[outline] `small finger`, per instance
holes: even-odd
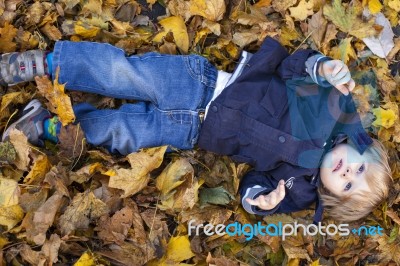
[[[347,72],[345,76],[344,75],[341,79],[337,79],[336,84],[338,85],[345,84],[349,82],[351,78],[351,76],[350,72]]]
[[[283,199],[285,196],[285,189],[284,182],[281,183],[283,183],[280,187],[279,185],[278,198],[279,201],[283,200]]]
[[[340,61],[338,62],[337,62],[332,72],[332,77],[335,77],[343,67],[345,65]]]
[[[353,90],[355,87],[355,81],[352,79],[350,79],[349,83],[348,81],[348,86],[347,86],[349,91],[353,91]]]
[[[255,206],[259,206],[259,202],[255,200],[248,198],[244,199],[251,205]]]
[[[276,191],[274,191],[270,193],[269,196],[270,196],[269,199],[269,204],[271,205],[275,205],[277,200],[277,195]]]
[[[349,93],[348,89],[347,89],[346,85],[342,84],[340,85],[336,85],[335,87],[343,94],[347,96]]]

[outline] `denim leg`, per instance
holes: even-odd
[[[60,66],[59,83],[66,83],[67,89],[101,94],[110,97],[141,100],[134,104],[124,104],[117,110],[99,110],[88,104],[79,104],[74,106],[74,112],[84,131],[88,142],[93,145],[106,147],[109,151],[126,154],[136,151],[141,148],[168,145],[181,149],[191,149],[197,141],[200,127],[198,112],[203,110],[212,97],[218,71],[204,58],[196,55],[184,56],[163,55],[155,53],[148,53],[141,56],[126,57],[122,50],[108,44],[81,42],[77,43],[67,42],[57,42],[53,54],[53,78],[55,75],[57,66]]]
[[[117,110],[105,109],[107,110],[99,110],[92,106],[86,103],[80,104],[74,106],[74,111],[78,120],[86,136],[87,142],[95,146],[103,146],[113,153],[128,154],[136,151],[141,148],[168,145],[181,149],[191,149],[197,141],[199,132],[200,123],[197,112],[188,110],[166,111],[161,110],[151,103],[147,102],[140,102],[133,104],[124,104]]]
[[[115,98],[149,101],[162,110],[169,110],[180,109],[195,110],[206,107],[206,98],[213,93],[216,77],[216,69],[205,58],[195,55],[182,56],[147,53],[143,55],[126,57],[123,50],[108,44],[102,43],[61,41],[56,43],[53,54],[53,77],[55,77],[56,68],[60,66],[59,83],[66,83],[66,89],[75,90],[99,94]]]

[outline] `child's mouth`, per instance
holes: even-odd
[[[342,165],[342,160],[341,158],[339,162],[333,171],[331,172],[334,172],[340,169]]]

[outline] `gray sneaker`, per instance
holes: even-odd
[[[42,146],[45,144],[41,138],[44,132],[43,122],[46,118],[50,118],[51,116],[50,112],[42,107],[41,103],[36,99],[34,99],[25,106],[23,110],[22,117],[8,127],[8,128],[4,133],[2,137],[2,141],[8,140],[11,130],[15,128],[23,132],[25,136],[27,136],[29,142],[34,145],[38,146]]]
[[[24,52],[18,52],[3,54],[0,57],[0,84],[5,86],[8,85],[15,85],[15,84],[27,81],[33,81],[35,76],[44,76],[47,72],[47,66],[45,62],[46,53],[41,50],[32,50]]]

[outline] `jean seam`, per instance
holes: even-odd
[[[99,116],[86,118],[79,119],[78,122],[81,121],[95,119],[103,118],[113,116],[117,114],[124,114],[129,115],[133,114],[138,115],[146,115],[150,114],[154,112],[154,109],[148,112],[143,113],[133,112],[122,112],[120,111],[116,112],[106,115]]]

